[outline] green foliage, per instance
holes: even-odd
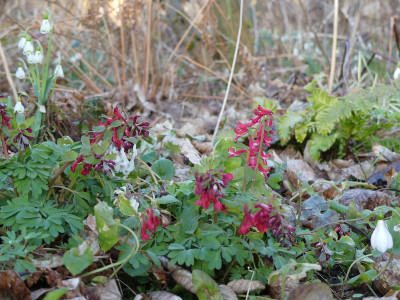
[[[329,97],[326,91],[315,88],[316,80],[315,80],[304,88],[310,93],[308,100],[307,106],[304,110],[294,111],[289,110],[278,120],[278,134],[281,140],[282,145],[287,144],[291,139],[294,136],[297,143],[302,143],[309,140],[308,149],[311,157],[315,160],[319,160],[321,152],[325,152],[335,146],[340,150],[339,156],[343,155],[350,141],[358,142],[363,141],[365,147],[369,148],[373,142],[379,140],[379,135],[383,135],[387,131],[397,125],[400,119],[399,101],[400,93],[395,87],[387,85],[380,85],[354,93],[348,95],[339,99],[334,97]]]
[[[204,272],[200,270],[193,270],[192,274],[193,278],[193,282],[194,288],[199,299],[200,300],[205,300],[209,299],[218,300],[223,300],[218,284],[207,274]]]

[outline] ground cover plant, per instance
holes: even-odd
[[[378,4],[383,13],[392,16],[388,42],[379,34],[367,42],[358,32],[359,23],[366,24],[365,15],[376,8],[361,4],[303,3],[248,1],[82,1],[76,8],[75,1],[40,3],[24,0],[22,4],[3,4],[0,21],[6,25],[0,45],[0,57],[5,70],[0,75],[0,287],[0,298],[18,299],[357,299],[398,294],[400,261],[399,154],[399,91],[400,69],[398,65],[397,4]],[[326,19],[323,39],[315,25],[322,12]],[[355,27],[348,31],[339,24],[342,17]],[[271,24],[261,18],[261,12],[269,12]],[[295,20],[305,28],[294,30],[291,25]],[[343,47],[337,43],[344,36],[350,37]],[[299,22],[299,11],[303,14],[306,25]],[[263,51],[274,53],[274,57],[263,57]]]

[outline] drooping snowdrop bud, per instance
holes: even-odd
[[[14,107],[14,114],[15,112],[18,113],[24,113],[25,108],[24,107],[21,102],[21,100],[19,97],[18,100],[15,106]]]
[[[45,34],[49,33],[51,29],[51,25],[48,19],[48,17],[47,13],[45,13],[43,19],[42,24],[40,30],[41,34]]]
[[[35,58],[35,54],[33,52],[29,52],[27,56],[27,60],[29,64],[35,64],[36,62]]]
[[[31,37],[28,36],[25,44],[23,49],[23,53],[24,55],[28,55],[28,53],[32,52],[33,54],[34,50],[34,47],[32,42]]]
[[[37,47],[37,49],[35,53],[35,62],[41,64],[43,60],[43,55],[41,51],[40,47]]]
[[[396,80],[400,79],[400,62],[397,66],[397,67],[394,72],[393,77],[394,80]]]
[[[22,67],[21,63],[20,63],[16,72],[16,74],[15,74],[18,79],[24,79],[25,77],[25,72]]]
[[[23,49],[25,45],[26,41],[26,36],[27,35],[23,34],[20,39],[18,43],[18,47],[19,49]]]
[[[383,220],[378,220],[377,225],[371,236],[371,244],[372,248],[377,250],[382,253],[386,252],[387,250],[392,248],[393,246],[393,239],[386,225]]]
[[[56,67],[54,71],[54,76],[58,78],[63,78],[64,76],[63,70],[61,64],[61,62],[59,62],[59,63]]]

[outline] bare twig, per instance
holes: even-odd
[[[7,80],[12,90],[15,102],[16,104],[18,100],[18,94],[11,76],[11,74],[9,70],[7,60],[0,40],[0,55],[3,62],[4,68],[6,75]]]
[[[335,0],[334,5],[334,22],[333,35],[334,33],[332,48],[331,67],[329,81],[328,90],[328,94],[331,94],[333,85],[333,82],[335,74],[336,56],[337,38],[338,18],[339,4],[339,0]]]

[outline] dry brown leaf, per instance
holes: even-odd
[[[192,280],[192,273],[184,269],[178,269],[174,271],[173,271],[171,275],[172,275],[173,279],[180,285],[191,292],[195,294],[196,293],[194,288]]]
[[[118,286],[115,279],[112,279],[109,281],[103,286],[100,285],[96,286],[98,289],[100,296],[99,300],[117,300],[122,299],[122,296],[118,288]]]
[[[392,287],[397,286],[400,281],[400,259],[393,257],[390,263],[385,270],[377,279],[374,284],[379,291],[384,294],[390,291]],[[380,273],[386,266],[390,255],[386,254],[377,258],[373,258],[376,271]]]
[[[55,268],[61,266],[65,265],[64,264],[62,256],[57,254],[51,254],[47,253],[39,260],[37,260],[32,258],[31,261],[32,264],[39,268],[46,268],[50,269]]]
[[[91,231],[97,236],[98,234],[96,220],[95,216],[91,214],[90,213],[84,222],[85,228],[86,229]]]
[[[236,293],[244,293],[250,290],[250,292],[258,290],[262,290],[266,288],[265,287],[260,281],[254,281],[245,279],[241,279],[239,280],[235,280],[231,281],[226,285],[229,287]]]
[[[0,299],[26,300],[31,299],[31,293],[21,278],[16,272],[10,271],[0,271]]]
[[[303,182],[315,181],[317,178],[313,170],[305,161],[301,160],[289,160],[287,161],[285,177],[290,183],[293,187],[297,188],[298,184],[298,181]]]
[[[182,298],[171,293],[164,291],[155,291],[150,293],[149,294],[150,300],[182,300]]]
[[[231,288],[226,285],[219,285],[220,291],[221,294],[224,300],[236,300],[238,299],[235,293],[232,288]]]
[[[298,287],[300,285],[299,278],[295,278],[290,276],[286,277],[285,287],[284,291],[285,299],[288,299],[288,295],[289,295],[291,291]],[[280,278],[276,280],[270,285],[270,292],[272,297],[278,300],[281,296],[282,288],[282,277],[278,277]]]
[[[350,190],[346,190],[339,201],[342,204],[348,206],[355,199],[355,207],[359,212],[365,209],[374,210],[378,206],[391,206],[391,197],[383,192],[370,190],[360,189],[352,189]]]
[[[167,279],[163,267],[155,265],[152,265],[151,270],[151,271],[156,278],[163,284],[167,284]]]
[[[196,165],[196,164],[200,164],[201,158],[199,153],[192,144],[188,138],[179,138],[178,141],[179,148],[181,149],[182,154],[186,156],[189,160],[192,163]]]
[[[200,154],[211,153],[213,150],[213,144],[210,142],[201,142],[193,140],[192,143],[195,148]]]
[[[400,160],[400,155],[391,151],[387,148],[383,146],[378,144],[374,144],[372,147],[372,151],[373,151],[376,157],[378,157],[378,161],[392,162]]]
[[[333,199],[337,196],[338,192],[337,188],[334,187],[332,184],[325,183],[315,184],[314,187],[314,191],[321,195],[326,199]],[[326,180],[320,179],[319,179],[315,181],[317,182],[320,181],[324,181]]]

